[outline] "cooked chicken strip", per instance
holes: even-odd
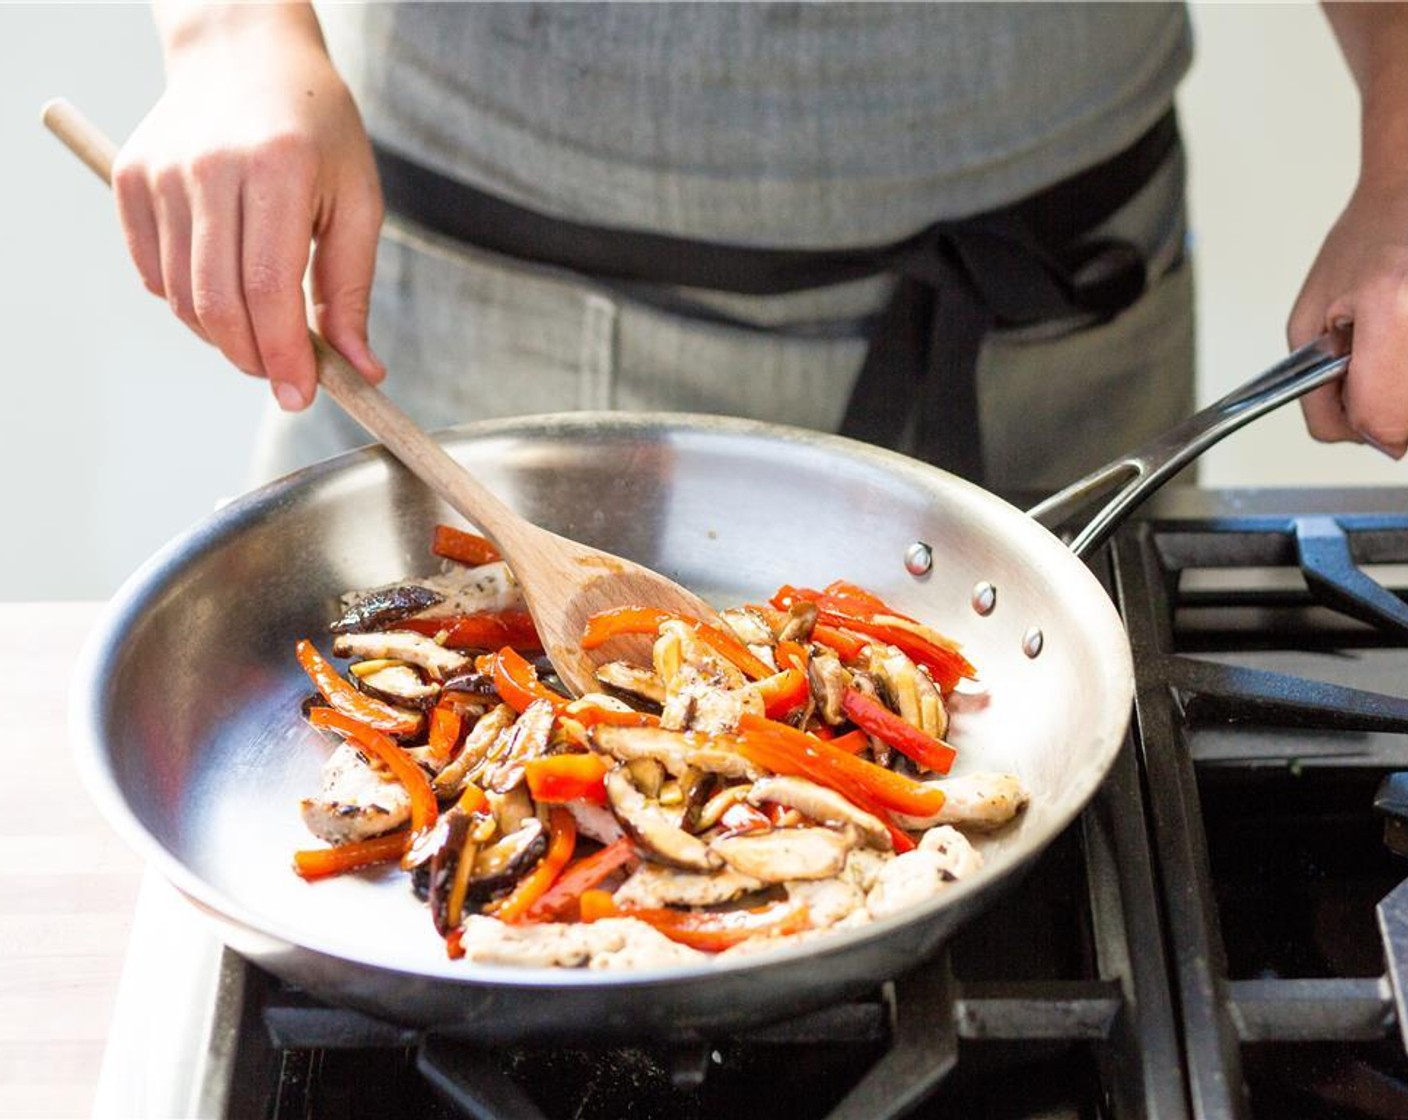
[[[678,906],[708,906],[730,901],[763,886],[761,881],[729,869],[707,874],[693,873],[642,863],[613,895],[616,903],[623,906],[645,907]]]
[[[790,901],[802,902],[807,906],[809,919],[813,928],[819,929],[831,926],[857,912],[865,913],[865,894],[854,884],[842,878],[830,878],[816,881],[790,881],[784,884]]]
[[[334,844],[367,839],[395,829],[406,822],[410,815],[410,796],[399,782],[380,776],[353,746],[344,743],[338,746],[325,762],[322,773],[322,788],[317,796],[303,799],[300,805],[302,818],[310,831],[321,839]]]
[[[940,826],[927,833],[916,850],[899,855],[880,868],[874,884],[866,896],[866,910],[877,920],[919,905],[982,866],[982,857],[957,830],[947,826]]]
[[[767,832],[717,838],[709,846],[735,870],[768,883],[796,880],[824,879],[837,875],[844,867],[846,855],[854,845],[854,833],[824,828],[784,828]]]
[[[1010,822],[1029,801],[1029,793],[1015,774],[995,772],[982,772],[921,784],[942,790],[946,800],[939,812],[929,817],[915,817],[895,813],[895,820],[903,829],[916,830],[931,828],[936,825],[956,825],[973,831],[992,831]]]
[[[489,611],[504,611],[525,606],[520,585],[504,561],[497,561],[471,568],[456,564],[447,564],[441,573],[420,579],[416,583],[441,595],[442,601],[421,612],[417,617],[432,618]]]
[[[599,969],[664,967],[706,960],[706,955],[669,940],[648,925],[635,919],[607,919],[588,924],[540,923],[509,925],[487,916],[474,915],[465,920],[460,941],[468,960],[478,963],[508,964],[523,967],[587,967]]]

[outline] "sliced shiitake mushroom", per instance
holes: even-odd
[[[591,730],[591,743],[596,750],[624,763],[645,759],[658,761],[672,776],[681,777],[688,768],[687,756],[695,749],[694,740],[684,733],[653,727],[624,727],[600,725]]]
[[[818,616],[818,608],[815,603],[807,600],[796,600],[790,607],[777,635],[777,641],[788,640],[802,642],[810,641]]]
[[[625,829],[635,840],[647,858],[688,870],[709,871],[722,866],[722,859],[709,850],[708,845],[681,829],[663,808],[646,798],[634,784],[625,768],[618,767],[606,774],[605,783],[610,805]]]
[[[891,849],[894,841],[885,826],[877,817],[858,808],[839,793],[805,779],[792,776],[775,776],[758,780],[749,787],[744,787],[749,802],[755,805],[771,802],[794,809],[817,823],[835,827],[852,826],[870,846],[883,850]]]
[[[833,652],[816,652],[810,659],[808,665],[808,675],[812,696],[823,720],[830,726],[838,726],[843,720],[842,703],[846,689],[851,685],[852,676]]]
[[[599,666],[596,671],[596,678],[607,686],[658,706],[664,704],[666,692],[664,683],[654,672],[620,661],[612,661]]]
[[[432,589],[414,584],[400,584],[343,597],[344,613],[328,627],[334,634],[339,634],[383,629],[403,619],[441,603],[444,597]]]
[[[333,652],[337,657],[357,657],[367,659],[393,659],[411,663],[424,670],[433,680],[440,681],[461,671],[471,664],[470,659],[462,654],[439,645],[432,639],[411,631],[391,630],[375,633],[341,634],[334,639]]]
[[[460,752],[433,780],[433,787],[438,796],[445,797],[456,795],[462,790],[469,774],[482,763],[500,737],[512,726],[518,715],[507,704],[500,704],[479,719],[466,737],[465,742]]]
[[[397,706],[424,709],[433,707],[441,692],[440,686],[426,682],[416,668],[406,662],[388,659],[376,659],[357,663],[349,667],[349,672],[359,689],[371,696]]]

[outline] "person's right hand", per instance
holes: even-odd
[[[383,206],[370,144],[350,94],[329,62],[313,12],[304,6],[254,5],[184,9],[179,26],[165,27],[168,81],[164,94],[120,151],[112,179],[127,244],[147,289],[167,301],[178,317],[247,374],[268,377],[280,406],[294,412],[307,406],[317,389],[302,282],[314,242],[312,285],[316,323],[327,339],[372,383],[381,380],[385,371],[368,346],[366,320]]]

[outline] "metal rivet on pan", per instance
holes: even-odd
[[[986,616],[992,613],[996,605],[997,591],[996,587],[987,581],[981,581],[974,586],[971,599],[973,609],[981,616]]]
[[[924,542],[916,541],[906,548],[904,559],[905,566],[908,572],[915,576],[922,576],[928,574],[932,568],[933,559],[931,547]]]
[[[1027,630],[1022,639],[1022,650],[1030,658],[1035,658],[1041,653],[1044,642],[1044,637],[1042,631],[1034,626]]]

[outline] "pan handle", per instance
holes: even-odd
[[[1071,540],[1068,547],[1081,558],[1098,548],[1132,511],[1176,473],[1224,437],[1283,404],[1342,376],[1349,363],[1350,335],[1348,328],[1327,333],[1298,349],[1261,374],[1133,452],[1121,456],[1031,508],[1028,515],[1054,530],[1102,498],[1106,500]]]

